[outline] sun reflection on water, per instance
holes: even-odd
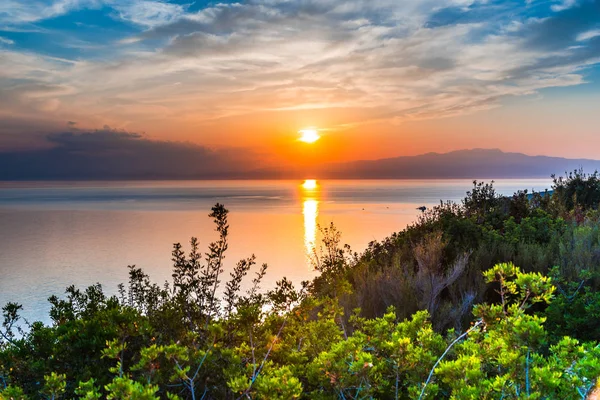
[[[302,190],[303,213],[304,219],[304,241],[306,254],[309,266],[313,265],[310,262],[315,251],[317,230],[317,219],[319,212],[319,195],[317,181],[315,180],[305,180],[301,186]]]

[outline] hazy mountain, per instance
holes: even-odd
[[[287,168],[258,168],[257,156],[240,151],[215,151],[196,145],[187,143],[152,141],[139,136],[115,132],[96,132],[82,135],[63,134],[50,137],[56,146],[44,149],[0,153],[0,180],[75,180],[158,179],[280,179],[332,178],[343,179],[414,178],[471,178],[475,179],[548,177],[581,168],[588,173],[600,168],[600,160],[574,159],[540,156],[530,156],[518,153],[508,153],[495,149],[483,149],[463,150],[440,154],[436,153],[366,161],[316,165],[310,170]]]
[[[483,178],[527,178],[548,177],[552,174],[562,174],[566,171],[582,168],[589,173],[600,169],[600,160],[578,159],[571,159],[543,156],[531,156],[520,153],[510,153],[495,149],[473,149],[455,151],[447,153],[429,153],[421,155],[400,157],[368,161],[359,161],[325,166],[317,172],[324,178]]]

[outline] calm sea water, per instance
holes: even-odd
[[[99,281],[107,293],[116,294],[117,285],[127,279],[127,266],[134,264],[144,269],[155,282],[161,283],[170,278],[172,245],[176,242],[187,243],[192,236],[198,237],[204,247],[216,238],[212,222],[207,216],[215,202],[223,203],[230,211],[230,247],[225,260],[226,274],[239,259],[255,254],[259,264],[268,263],[269,270],[262,289],[267,289],[284,276],[297,283],[315,276],[307,256],[318,241],[318,226],[333,222],[342,233],[342,240],[360,253],[370,241],[382,239],[404,228],[419,216],[415,207],[436,205],[441,200],[459,201],[472,186],[470,180],[384,181],[222,181],[116,182],[60,182],[26,183],[0,182],[0,306],[11,300],[23,304],[25,318],[49,322],[47,297],[53,294],[61,295],[69,284],[84,287]],[[550,187],[550,180],[498,180],[494,185],[501,194],[510,194],[519,189],[543,190]]]

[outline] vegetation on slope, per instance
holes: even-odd
[[[383,241],[371,244],[361,256],[342,245],[340,233],[332,226],[323,229],[323,242],[313,261],[320,276],[296,289],[285,277],[268,293],[259,289],[268,267],[255,265],[255,256],[239,261],[228,277],[224,277],[223,261],[228,245],[227,209],[217,204],[211,212],[219,237],[203,255],[195,238],[187,255],[180,244],[174,245],[172,282],[156,286],[140,268],[129,267],[129,284],[120,287],[119,296],[108,297],[98,284],[84,290],[68,287],[65,298],[50,297],[52,326],[36,322],[21,330],[18,304],[10,303],[3,308],[4,321],[0,333],[0,399],[251,399],[369,399],[466,399],[481,398],[586,399],[600,375],[600,295],[597,288],[600,283],[600,176],[577,171],[554,181],[552,193],[516,193],[510,197],[497,196],[492,184],[476,183],[461,204],[443,203],[426,213],[413,225]]]

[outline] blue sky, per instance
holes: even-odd
[[[188,141],[215,147],[244,146],[269,154],[304,126],[315,126],[331,137],[331,145],[339,143],[339,159],[368,158],[470,147],[500,147],[507,150],[558,155],[595,157],[591,144],[600,146],[596,115],[589,111],[589,103],[600,99],[600,0],[513,1],[434,0],[253,0],[238,2],[131,0],[3,0],[0,4],[0,149],[28,148],[48,145],[47,136],[55,132],[104,130],[107,125],[113,130],[140,133],[159,140]],[[571,137],[586,144],[540,145],[541,132],[560,137],[555,119],[565,110]],[[507,126],[498,125],[498,115],[503,115]],[[369,149],[369,156],[360,156],[359,149]],[[546,114],[553,124],[538,120]]]

